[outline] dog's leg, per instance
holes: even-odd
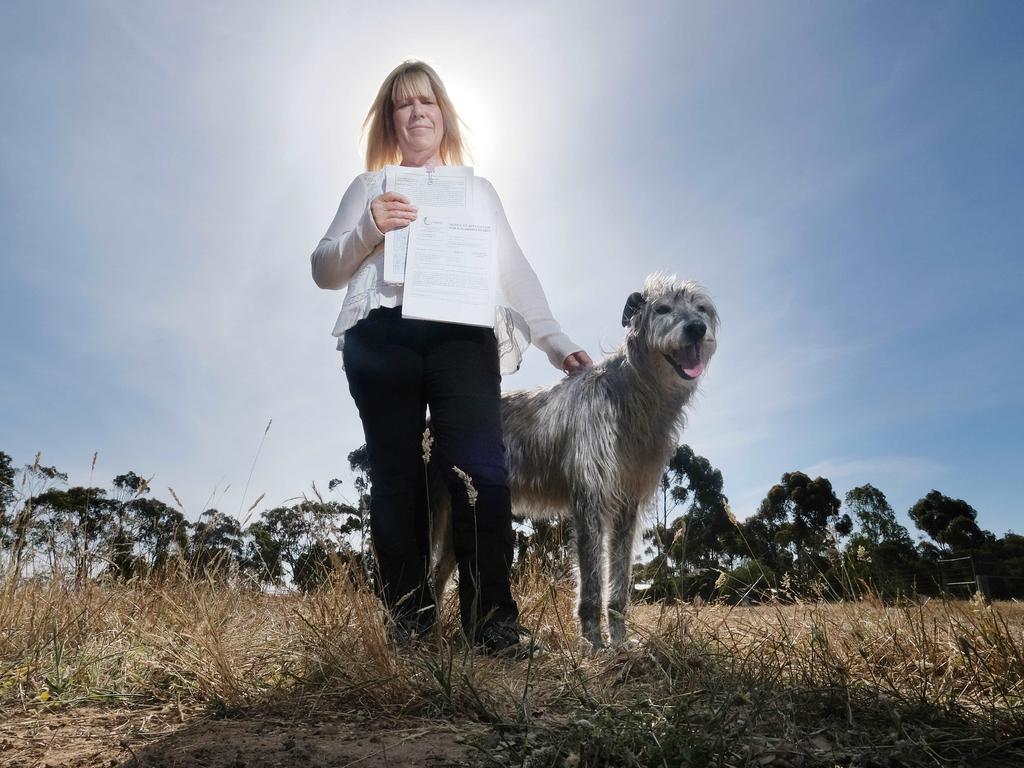
[[[592,650],[596,651],[604,646],[600,623],[602,608],[601,582],[602,578],[602,547],[603,531],[599,500],[588,494],[574,495],[573,502],[576,531],[579,578],[579,597],[577,611],[581,625],[582,634],[591,644]]]
[[[640,512],[636,502],[628,502],[620,511],[609,533],[608,550],[609,554],[608,577],[609,581],[608,620],[610,640],[613,645],[621,645],[626,639],[625,617],[629,599],[633,553]]]

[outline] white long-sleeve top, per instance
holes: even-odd
[[[331,289],[348,288],[333,333],[338,338],[337,349],[343,349],[344,333],[378,306],[394,307],[402,304],[402,286],[385,283],[383,279],[384,237],[374,222],[368,203],[383,192],[384,171],[372,171],[358,175],[345,192],[333,221],[311,256],[313,279],[320,288]],[[501,360],[501,374],[507,374],[518,370],[524,350],[531,340],[546,354],[553,365],[560,368],[566,357],[582,348],[571,341],[553,317],[539,280],[516,242],[496,191],[486,179],[474,175],[474,205],[480,210],[492,213],[497,228],[498,252],[498,301],[495,326]]]

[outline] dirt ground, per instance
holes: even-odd
[[[466,738],[482,730],[481,725],[469,723],[458,731],[452,723],[408,720],[395,727],[360,721],[349,714],[305,720],[300,713],[263,713],[221,720],[171,707],[130,709],[87,706],[73,709],[34,713],[10,718],[0,715],[0,765],[4,768],[82,768],[100,766],[115,768],[170,768],[199,766],[209,768],[249,768],[302,766],[308,768],[355,766],[427,767],[468,766],[473,751]]]

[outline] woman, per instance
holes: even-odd
[[[526,648],[510,586],[514,541],[500,417],[500,375],[518,369],[523,346],[532,338],[555,366],[571,374],[591,365],[589,355],[562,333],[549,308],[541,286],[514,239],[497,194],[484,178],[474,177],[475,206],[493,215],[498,233],[499,301],[495,329],[401,318],[402,287],[383,282],[383,234],[404,227],[416,219],[416,209],[404,195],[383,190],[383,165],[392,164],[426,168],[464,163],[458,117],[436,72],[424,62],[406,61],[386,78],[367,116],[367,172],[356,178],[345,192],[335,218],[311,257],[314,281],[323,289],[349,287],[335,329],[351,393],[356,403],[366,436],[371,480],[371,535],[379,569],[382,598],[395,620],[399,639],[425,634],[437,617],[428,585],[429,541],[422,440],[429,405],[434,441],[451,493],[455,553],[459,568],[460,613],[467,636],[487,652],[517,655]],[[453,466],[468,474],[477,495],[473,502]]]

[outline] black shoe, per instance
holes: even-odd
[[[498,620],[486,623],[476,632],[475,645],[485,654],[503,658],[524,659],[535,657],[543,653],[543,647],[533,639],[528,629],[518,623],[506,620]]]

